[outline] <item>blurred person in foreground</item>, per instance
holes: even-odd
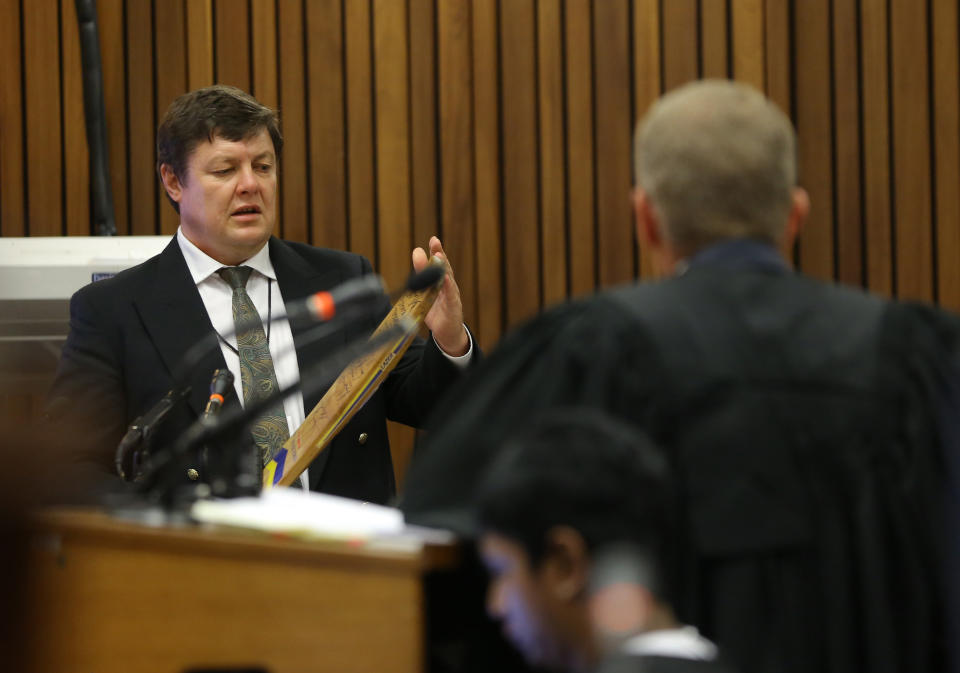
[[[680,579],[674,605],[681,620],[695,625],[746,673],[874,672],[943,671],[947,665],[948,624],[955,630],[957,540],[958,330],[958,319],[930,306],[890,301],[863,291],[809,278],[791,268],[788,254],[809,210],[808,194],[797,184],[795,132],[788,118],[759,92],[741,83],[702,80],[674,90],[652,105],[636,132],[634,210],[638,236],[667,276],[659,282],[640,282],[554,308],[509,334],[469,382],[436,410],[433,430],[408,472],[403,509],[409,521],[446,526],[471,535],[470,501],[480,474],[506,440],[540,410],[560,405],[597,406],[642,428],[667,454],[677,479],[682,518]]]
[[[481,484],[477,496],[478,548],[491,577],[487,603],[489,615],[502,621],[504,632],[530,663],[558,670],[584,672],[593,670],[704,673],[728,671],[717,662],[717,648],[690,626],[680,625],[671,605],[670,573],[673,569],[676,531],[674,484],[662,452],[641,432],[596,410],[567,408],[532,421],[532,429],[509,441]]]

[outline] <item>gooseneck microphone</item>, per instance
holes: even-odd
[[[210,419],[219,412],[224,402],[224,396],[229,390],[233,386],[235,378],[233,373],[228,368],[221,368],[214,371],[210,386],[210,395],[202,416],[203,419]]]
[[[136,476],[138,465],[138,451],[143,444],[147,443],[157,427],[175,407],[185,399],[191,391],[190,386],[173,388],[158,402],[144,414],[135,419],[117,447],[115,455],[115,467],[120,477],[127,481],[132,481]]]
[[[384,287],[380,276],[370,274],[344,282],[332,290],[318,292],[303,299],[286,302],[286,312],[276,318],[298,319],[304,316],[319,321],[325,321],[333,319],[338,309],[346,305],[370,300],[382,297],[384,293]]]
[[[385,298],[394,299],[406,291],[419,291],[437,284],[442,281],[446,268],[444,264],[430,264],[423,270],[411,276],[401,291],[386,296],[383,292],[383,283],[380,276],[370,274],[350,280],[329,291],[319,292],[302,299],[288,301],[286,311],[272,317],[271,323],[284,319],[290,320],[305,319],[315,320],[322,323],[309,333],[308,340],[313,341],[323,337],[329,332],[323,328],[326,324],[333,325],[332,319],[346,320],[369,317],[368,306]],[[216,333],[211,331],[207,337],[194,344],[183,356],[174,369],[173,379],[178,382],[188,380],[190,372],[209,352],[219,348],[219,339]],[[238,327],[243,331],[243,324],[220,334],[225,340],[236,335]],[[298,341],[296,348],[306,345]]]
[[[151,455],[151,466],[141,482],[141,492],[162,494],[166,468],[177,457],[246,425],[256,418],[268,407],[292,394],[302,390],[306,395],[328,387],[343,368],[358,357],[374,351],[401,336],[412,334],[416,329],[417,323],[408,317],[404,317],[391,327],[373,336],[367,341],[341,346],[312,368],[297,381],[264,398],[252,402],[245,407],[228,408],[214,418],[212,422],[197,421],[186,430],[175,443]],[[330,376],[330,371],[337,371],[336,375]]]

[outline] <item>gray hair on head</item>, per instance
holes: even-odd
[[[726,80],[701,80],[678,88],[656,102],[640,122],[635,136],[634,157],[638,186],[645,191],[663,227],[663,234],[674,247],[687,255],[720,239],[748,238],[780,243],[791,207],[792,191],[797,179],[795,133],[789,118],[773,103],[751,86]]]

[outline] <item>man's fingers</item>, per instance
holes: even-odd
[[[412,263],[415,271],[418,272],[422,271],[426,266],[428,262],[428,257],[425,251],[422,248],[418,247],[412,251]]]

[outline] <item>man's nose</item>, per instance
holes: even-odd
[[[258,184],[255,173],[252,166],[247,165],[240,168],[238,175],[238,183],[237,188],[239,192],[244,193],[256,192],[258,188]]]
[[[499,582],[495,581],[491,581],[488,586],[486,598],[486,610],[489,617],[496,619],[502,618],[503,614],[503,607],[502,588]]]

